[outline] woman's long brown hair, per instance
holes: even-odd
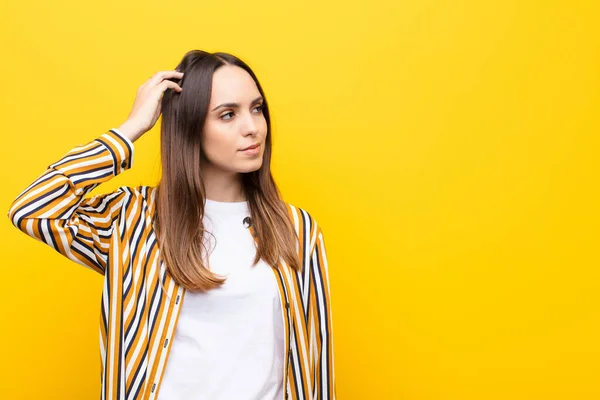
[[[264,116],[268,125],[262,165],[259,170],[242,174],[243,189],[248,202],[252,225],[258,246],[253,266],[261,259],[276,269],[281,258],[294,269],[300,270],[300,263],[296,248],[296,234],[288,213],[287,207],[281,196],[270,170],[272,148],[271,125],[267,100],[259,81],[248,65],[237,57],[227,53],[210,53],[199,50],[193,50],[186,53],[176,70],[185,73],[181,80],[174,79],[184,90],[180,92],[166,90],[162,98],[161,153],[162,175],[156,189],[156,206],[153,219],[160,251],[168,272],[176,282],[188,290],[201,292],[220,287],[226,280],[211,272],[205,262],[207,258],[203,238],[206,232],[203,225],[205,190],[201,166],[207,160],[201,148],[201,139],[210,101],[213,74],[220,66],[231,65],[241,67],[250,74],[264,99]]]

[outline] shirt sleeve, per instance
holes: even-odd
[[[61,254],[82,265],[104,274],[116,223],[120,217],[123,201],[131,192],[124,186],[112,192],[85,198],[87,194],[100,184],[132,167],[133,159],[133,142],[115,129],[111,129],[90,142],[73,148],[57,161],[49,165],[44,172],[18,195],[11,205],[8,216],[15,227],[30,236],[45,243]]]

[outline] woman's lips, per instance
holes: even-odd
[[[260,153],[260,145],[255,145],[243,150],[241,150],[244,154],[251,155],[256,155]]]
[[[242,151],[244,151],[258,148],[260,145],[260,143],[256,143],[258,144],[255,144],[246,148],[241,150]]]

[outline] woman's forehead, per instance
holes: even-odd
[[[236,66],[225,66],[216,70],[213,76],[211,95],[211,106],[216,106],[222,103],[230,103],[249,104],[260,95],[260,93],[253,79],[248,72],[241,68]]]

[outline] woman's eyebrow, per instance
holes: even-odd
[[[230,108],[239,108],[241,104],[237,103],[224,103],[220,105],[219,105],[212,110],[213,111],[217,110],[217,109],[225,107]],[[254,104],[260,101],[261,100],[263,100],[263,96],[259,96],[250,103],[253,104]]]

